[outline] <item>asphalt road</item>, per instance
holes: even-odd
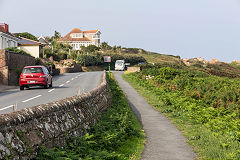
[[[153,109],[151,105],[149,105],[145,99],[131,86],[127,82],[123,80],[122,75],[123,72],[114,72],[115,79],[117,80],[119,84],[126,96],[132,109],[137,117],[141,123],[146,134],[146,142],[142,156],[142,160],[192,160],[197,158],[191,147],[187,145],[186,140],[182,135],[182,133],[164,116],[157,111]]]
[[[31,88],[20,91],[19,86],[17,89],[13,89],[0,93],[0,114],[3,114],[8,113],[13,111],[13,106],[16,106],[15,109],[18,110],[50,102],[52,102],[76,95],[82,93],[87,92],[98,86],[100,84],[101,76],[104,72],[80,72],[78,73],[68,73],[53,77],[53,87],[48,89],[44,89],[43,87],[31,87]]]

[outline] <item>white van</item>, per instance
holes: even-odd
[[[115,64],[115,68],[116,72],[117,70],[121,71],[119,70],[124,71],[125,67],[125,61],[123,60],[116,60]]]

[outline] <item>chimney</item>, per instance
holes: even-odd
[[[9,28],[8,24],[2,23],[0,23],[0,25],[3,29],[4,32],[9,32]]]

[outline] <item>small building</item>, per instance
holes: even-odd
[[[20,36],[20,40],[18,42],[18,48],[28,53],[34,57],[37,58],[41,57],[40,56],[40,47],[41,43],[33,40],[21,37]]]
[[[50,37],[45,37],[41,35],[42,36],[38,37],[38,41],[41,43],[42,47],[48,46],[49,48],[51,45],[51,44],[46,38],[50,39]]]
[[[9,28],[8,24],[2,23],[0,23],[0,49],[3,49],[11,47],[17,47],[18,43],[17,45],[17,42],[19,39],[9,32]]]
[[[60,36],[58,42],[71,45],[72,46],[74,50],[80,50],[82,45],[86,47],[90,45],[94,45],[98,47],[100,46],[100,36],[101,32],[99,30],[81,31],[80,29],[76,28],[63,37]]]

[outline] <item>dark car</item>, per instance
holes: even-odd
[[[20,76],[19,82],[20,90],[24,90],[24,87],[28,88],[32,86],[44,86],[44,88],[47,88],[52,87],[52,77],[46,67],[42,66],[28,66],[24,67]]]

